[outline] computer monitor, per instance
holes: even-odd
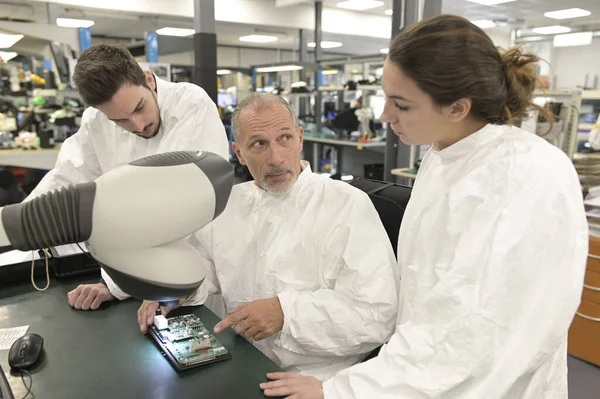
[[[219,107],[224,108],[228,106],[229,105],[235,105],[234,100],[230,94],[228,93],[219,92],[218,94],[217,103]]]
[[[62,83],[68,83],[70,80],[69,61],[65,54],[65,50],[62,44],[57,42],[50,42],[50,49],[52,53],[57,71],[56,71]]]
[[[337,116],[336,107],[336,103],[334,102],[324,102],[323,106],[324,108],[324,114],[328,120],[332,120]]]

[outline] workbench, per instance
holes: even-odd
[[[59,148],[54,148],[50,149],[34,149],[30,150],[18,149],[6,149],[0,150],[0,165],[34,169],[49,170],[53,169],[59,152]]]
[[[50,399],[81,398],[89,399],[100,398],[122,399],[141,398],[249,398],[264,398],[258,384],[267,380],[265,373],[282,370],[250,343],[230,329],[215,336],[230,352],[233,358],[181,372],[175,370],[150,338],[140,333],[136,313],[142,301],[134,299],[107,302],[97,311],[78,311],[68,306],[67,293],[81,283],[98,282],[96,275],[82,278],[52,279],[49,290],[42,292],[35,291],[30,282],[0,286],[0,328],[30,325],[28,333],[39,333],[44,339],[44,355],[33,368],[29,369],[33,379],[32,393],[38,398]],[[26,392],[20,374],[11,372],[7,360],[8,350],[0,351],[0,363],[17,398],[22,398]],[[178,308],[169,315],[176,315],[194,312],[211,331],[219,318],[204,306]]]
[[[321,137],[321,134],[317,133],[306,133],[303,140],[306,142],[312,143],[312,157],[311,164],[313,171],[318,172],[320,171],[320,159],[321,145],[327,145],[335,148],[335,161],[337,172],[343,172],[342,165],[343,165],[342,148],[347,147],[354,148],[358,150],[367,149],[384,149],[386,145],[385,141],[362,142],[355,141]],[[380,162],[383,163],[383,154],[382,152]]]

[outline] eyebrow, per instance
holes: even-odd
[[[407,99],[402,96],[398,95],[391,95],[387,97],[389,98],[403,101],[410,102],[414,102],[412,101]]]
[[[257,134],[256,134],[249,137],[248,141],[253,141],[257,139],[261,139],[261,135]],[[282,132],[289,132],[293,131],[293,129],[289,127],[283,127],[279,129],[281,133]]]
[[[137,104],[136,107],[132,113],[133,113],[139,110],[143,104],[142,104],[144,100],[142,97]],[[115,122],[126,120],[123,118],[115,119],[111,119],[110,118],[108,119],[112,121]]]

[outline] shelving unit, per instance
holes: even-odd
[[[582,98],[582,90],[548,90],[546,91],[536,91],[534,94],[534,99],[544,98],[549,101],[562,103],[560,114],[551,131],[543,136],[548,141],[562,150],[572,160],[577,148],[579,124],[579,120]],[[549,126],[547,123],[536,123],[536,134],[544,134]]]

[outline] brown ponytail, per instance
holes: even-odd
[[[501,60],[503,64],[505,74],[507,90],[506,109],[508,120],[512,122],[514,118],[521,120],[527,117],[529,111],[533,108],[538,110],[551,124],[553,119],[548,110],[533,103],[531,100],[538,79],[537,70],[537,63],[541,59],[535,55],[527,53],[523,53],[522,46],[501,52]]]

